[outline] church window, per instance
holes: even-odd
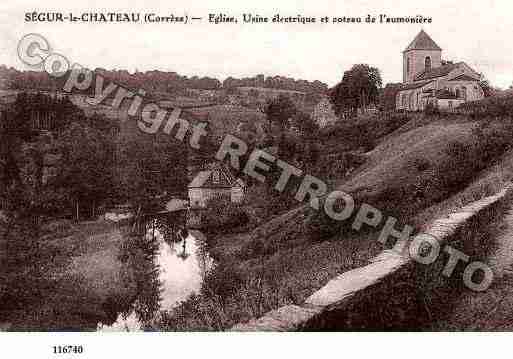
[[[461,90],[462,96],[462,97],[466,102],[467,98],[467,90],[465,86],[463,86]]]
[[[428,55],[425,59],[425,69],[426,71],[430,71],[431,69],[431,59]]]
[[[408,56],[407,61],[407,66],[406,66],[407,68],[406,71],[408,75],[410,72],[410,59]]]

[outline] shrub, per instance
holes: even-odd
[[[427,104],[424,109],[424,113],[429,116],[437,115],[441,114],[440,113],[438,106],[430,102],[430,103]]]
[[[413,163],[413,167],[419,172],[423,172],[427,170],[431,167],[431,164],[427,159],[423,158],[416,158]]]
[[[233,203],[227,199],[216,199],[207,201],[207,207],[203,217],[203,224],[208,227],[229,231],[236,227],[246,224],[248,221],[247,215],[240,205],[241,204]]]
[[[227,298],[240,286],[243,280],[243,276],[241,271],[236,262],[228,261],[224,261],[216,264],[216,268],[208,274],[202,287],[202,292],[203,292],[209,295],[215,295],[221,298]]]
[[[472,117],[477,119],[486,116],[500,117],[511,116],[511,113],[513,113],[513,95],[506,96],[494,96],[490,97],[477,101],[468,102],[460,105],[459,110],[470,114]]]

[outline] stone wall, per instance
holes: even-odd
[[[463,268],[456,267],[454,273],[448,278],[441,274],[449,255],[441,254],[435,262],[429,265],[415,263],[410,257],[390,250],[385,250],[378,256],[370,260],[370,264],[341,274],[314,293],[301,305],[288,305],[272,311],[260,318],[233,326],[232,331],[287,331],[312,330],[418,330],[431,318],[433,310],[450,310],[451,297],[464,289],[462,277]],[[436,238],[442,247],[446,244],[463,252],[471,257],[471,261],[485,259],[487,250],[490,244],[487,226],[501,215],[509,202],[510,189],[505,189],[495,195],[487,197],[463,207],[457,211],[433,222],[426,232]]]

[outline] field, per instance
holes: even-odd
[[[75,225],[67,221],[58,221],[47,227],[48,235],[44,237],[41,256],[48,260],[45,270],[46,278],[38,290],[41,296],[32,299],[31,303],[22,309],[0,314],[2,320],[10,330],[62,330],[63,328],[71,330],[96,330],[97,322],[113,322],[117,313],[112,313],[105,303],[118,303],[131,297],[134,290],[126,279],[126,267],[119,259],[121,240],[121,232],[112,224],[104,221],[84,222]]]
[[[215,137],[220,138],[227,134],[237,134],[246,124],[250,125],[252,131],[259,135],[263,134],[266,125],[265,121],[267,117],[262,112],[237,105],[216,105],[216,106],[196,108],[187,110],[197,117],[201,121],[207,121],[211,130]]]

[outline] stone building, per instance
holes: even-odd
[[[452,110],[464,102],[482,99],[484,94],[480,85],[481,75],[464,62],[455,63],[441,60],[442,49],[422,30],[403,52],[403,83],[396,97],[396,109],[411,111],[423,110],[429,102],[443,110]]]
[[[238,203],[242,202],[244,194],[244,184],[241,179],[236,179],[224,165],[220,164],[212,164],[210,168],[199,172],[188,186],[189,203],[191,208],[206,208],[209,201],[216,200],[226,200],[234,203]]]

